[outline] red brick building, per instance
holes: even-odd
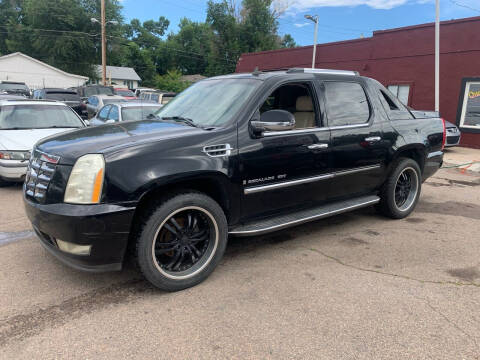
[[[383,83],[403,101],[415,109],[434,110],[434,23],[373,32],[373,37],[317,45],[316,68],[356,70],[362,75],[374,78]],[[472,147],[480,148],[480,17],[462,19],[441,22],[441,41],[440,106],[441,114],[445,119],[458,125],[462,133],[462,145]],[[254,53],[243,54],[239,60],[236,68],[236,72],[251,72],[257,67],[261,70],[271,70],[295,67],[311,67],[313,46],[308,46],[289,49],[284,49]]]

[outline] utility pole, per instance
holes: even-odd
[[[314,36],[313,56],[312,57],[312,69],[316,68],[315,67],[316,51],[317,41],[318,25],[319,19],[318,15],[313,16],[311,15],[305,15],[304,17],[309,20],[313,21],[315,23]]]
[[[101,18],[99,22],[96,18],[91,18],[91,22],[94,23],[99,23],[101,27],[102,54],[102,79],[103,85],[106,85],[106,25],[109,24],[117,25],[118,23],[117,21],[113,20],[107,22],[106,19],[105,4],[105,0],[101,0]]]
[[[439,112],[440,108],[439,102],[440,98],[440,0],[436,0],[436,10],[435,33],[435,111]]]
[[[106,84],[106,28],[105,7],[105,0],[101,0],[101,30],[102,52],[102,80],[104,87]]]

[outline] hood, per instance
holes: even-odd
[[[27,151],[32,150],[33,146],[40,140],[47,137],[63,132],[69,131],[73,130],[70,128],[54,128],[50,129],[35,129],[13,130],[0,130],[0,148],[6,150],[14,150]]]
[[[154,120],[146,120],[142,121],[134,121],[90,127],[84,129],[55,136],[44,139],[37,145],[37,149],[46,153],[60,156],[60,163],[68,165],[73,165],[80,156],[91,153],[104,153],[115,151],[121,148],[131,146],[135,144],[155,142],[166,139],[182,137],[204,132],[204,130],[179,123],[173,123]]]
[[[446,128],[456,128],[458,127],[454,124],[446,120],[445,119],[445,124]]]

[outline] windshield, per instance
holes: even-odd
[[[29,90],[28,87],[24,84],[6,83],[0,83],[0,89],[5,90],[16,90],[27,91]]]
[[[143,120],[147,119],[149,115],[152,115],[162,107],[160,106],[148,106],[130,107],[131,106],[122,108],[122,120],[124,121],[135,120]]]
[[[135,95],[132,91],[128,90],[115,90],[115,94],[117,95],[131,97],[135,97]]]
[[[101,94],[110,95],[114,95],[112,88],[106,87],[89,87],[85,88],[85,97],[89,97],[93,95]]]
[[[49,99],[63,101],[76,101],[80,102],[80,97],[76,93],[64,92],[47,92],[46,94],[46,98]]]
[[[116,103],[121,102],[125,102],[128,100],[124,99],[115,98],[113,99],[103,99],[103,103],[106,104]]]
[[[31,105],[23,104],[21,105],[8,105],[0,107],[0,129],[28,129],[51,128],[68,128],[72,127],[77,128],[85,126],[70,107],[57,105]]]
[[[238,79],[231,79],[205,80],[196,83],[175,97],[167,104],[159,110],[156,114],[159,118],[170,117],[179,117],[190,118],[196,125],[205,126],[219,126],[228,122],[237,111],[243,107],[248,98],[261,83],[260,81],[252,79]]]

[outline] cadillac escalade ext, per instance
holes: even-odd
[[[127,253],[132,253],[142,273],[154,285],[169,292],[196,285],[206,278],[219,263],[224,253],[229,235],[248,236],[262,234],[374,204],[380,213],[394,219],[404,218],[412,212],[418,202],[422,183],[442,165],[446,126],[437,113],[414,111],[407,108],[378,82],[349,71],[306,69],[291,69],[286,71],[227,75],[206,79],[189,87],[147,120],[104,125],[66,133],[41,140],[33,150],[24,187],[24,200],[27,214],[40,241],[49,252],[73,268],[89,271],[120,270]]]

